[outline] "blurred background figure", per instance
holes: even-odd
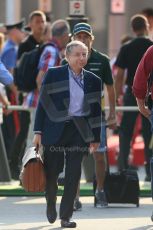
[[[41,55],[40,60],[38,66],[39,72],[37,78],[37,83],[38,89],[40,89],[42,81],[44,75],[50,66],[51,67],[60,65],[61,59],[62,59],[61,52],[63,52],[63,50],[65,50],[66,45],[69,41],[70,28],[68,23],[67,21],[62,19],[58,19],[52,23],[51,29],[51,33],[52,37],[50,41],[48,41],[48,45],[49,43],[53,45],[50,45],[46,46]]]
[[[12,75],[14,74],[14,70],[16,66],[17,60],[17,52],[19,44],[20,44],[24,37],[23,26],[24,28],[24,19],[19,22],[14,24],[5,25],[7,33],[7,39],[1,51],[1,60],[5,66]],[[2,129],[6,151],[8,156],[9,162],[11,159],[11,150],[13,147],[15,138],[19,131],[20,126],[19,121],[18,113],[19,112],[15,111],[14,112],[8,115],[4,115],[2,127]],[[8,102],[9,100],[12,106],[13,105],[17,104],[17,100],[18,94],[16,87],[13,88],[13,90],[7,87],[6,90],[6,94],[8,98]],[[3,93],[5,92],[4,90]]]
[[[40,46],[43,42],[43,35],[45,30],[46,22],[46,18],[45,14],[41,11],[34,11],[30,13],[28,25],[30,33],[27,36],[22,42],[19,46],[18,52],[17,55],[17,59],[20,60],[20,59],[24,53],[33,50],[36,46]],[[10,166],[11,172],[13,179],[18,179],[20,170],[19,167],[19,158],[23,155],[26,145],[28,133],[30,122],[30,113],[27,111],[22,111],[19,113],[20,123],[20,130],[17,136],[16,136],[14,144],[11,153],[12,158],[11,156]],[[26,102],[28,93],[26,92],[20,92],[19,99],[19,103],[21,104]]]
[[[3,23],[0,23],[0,33],[4,34],[5,36],[6,32],[6,28]]]
[[[7,35],[7,39],[2,50],[1,57],[1,59],[4,64],[9,71],[13,74],[14,69],[16,65],[17,59],[17,55],[18,47],[21,42],[23,39],[25,35],[23,30],[24,24],[24,20],[21,21],[15,24],[7,25],[6,24]]]
[[[51,23],[49,22],[47,22],[45,26],[45,28],[44,32],[42,36],[43,43],[46,43],[50,41],[51,39]]]
[[[28,37],[23,41],[22,42],[19,47],[17,59],[19,60],[23,53],[26,52],[30,51],[36,47],[38,45],[42,44],[43,42],[42,38],[45,30],[46,22],[46,18],[45,14],[41,11],[34,11],[30,13],[29,17],[29,21],[27,27],[28,28],[29,26],[30,33]]]
[[[120,106],[124,105],[123,104],[123,96],[125,92],[126,88],[126,83],[125,85],[127,76],[126,70],[124,76],[123,88],[121,93],[117,101],[117,105]],[[116,56],[112,58],[110,62],[110,67],[111,65],[112,74],[115,82],[115,77],[117,73],[117,69],[118,69],[115,65],[115,63],[117,56]],[[132,36],[128,34],[125,34],[121,36],[120,42],[121,46],[126,43],[130,41],[131,39],[132,41]],[[117,121],[117,125],[116,129],[113,130],[114,135],[115,134],[118,134],[119,130],[119,126],[121,122],[122,112],[120,111],[121,112],[117,112],[117,117],[116,115]]]
[[[117,68],[115,79],[116,96],[117,100],[122,93],[124,82],[125,71],[127,71],[126,85],[126,89],[123,100],[124,106],[137,106],[136,100],[132,92],[132,87],[134,75],[137,67],[143,55],[149,46],[151,46],[153,43],[148,37],[149,24],[146,17],[138,14],[139,15],[134,15],[131,19],[131,27],[136,37],[129,42],[125,44],[121,47],[116,60],[115,65]],[[123,114],[120,126],[119,133],[119,147],[118,166],[119,170],[127,169],[130,167],[128,159],[130,151],[130,146],[133,134],[135,124],[137,116],[138,116],[139,112],[131,112],[125,111]],[[149,182],[151,178],[150,175],[150,158],[153,152],[149,149],[149,145],[151,138],[150,123],[146,118],[142,116],[142,133],[144,141],[145,147],[145,161],[146,176],[145,180]]]
[[[6,93],[5,86],[7,86],[11,88],[13,85],[13,77],[11,73],[9,72],[1,61],[0,59],[0,101],[6,108],[9,104],[10,106],[10,103],[7,97]],[[5,114],[9,113],[8,112],[8,110],[7,112],[5,108],[3,112]]]
[[[153,39],[153,8],[146,8],[142,10],[141,13],[148,19],[149,25],[149,36],[152,41]]]
[[[4,45],[5,40],[5,36],[1,31],[0,34],[0,54],[2,50]]]

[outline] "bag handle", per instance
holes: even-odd
[[[39,149],[39,145],[37,143],[37,146],[35,148],[36,158],[40,158],[41,157],[40,154]]]

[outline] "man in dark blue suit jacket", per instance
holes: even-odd
[[[65,176],[64,193],[61,201],[60,210],[61,227],[75,228],[77,223],[70,221],[73,211],[73,206],[78,184],[81,174],[81,164],[83,156],[88,152],[89,147],[90,151],[94,151],[98,148],[100,140],[101,114],[101,108],[100,104],[101,100],[101,80],[97,76],[90,72],[83,69],[87,61],[88,53],[87,47],[81,42],[77,41],[73,41],[68,44],[66,48],[66,57],[69,64],[61,67],[50,68],[46,74],[41,89],[40,96],[37,108],[34,129],[35,134],[34,139],[34,145],[37,146],[43,145],[44,149],[44,164],[46,176],[46,189],[47,211],[47,217],[49,222],[52,223],[57,219],[56,205],[57,179],[59,174],[63,169],[64,161],[64,156],[66,161]]]

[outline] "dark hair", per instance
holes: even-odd
[[[131,19],[131,26],[134,31],[140,31],[144,29],[146,29],[147,25],[147,18],[144,16],[140,14],[138,14],[134,15]]]
[[[31,20],[36,16],[44,18],[46,21],[46,16],[42,11],[38,10],[34,11],[32,11],[29,16],[29,21],[33,21]]]
[[[153,8],[146,8],[142,10],[141,13],[145,15],[147,17],[151,17],[152,16],[153,18]]]

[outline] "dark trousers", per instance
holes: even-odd
[[[138,114],[140,113],[138,112],[124,112],[123,115],[120,127],[119,134],[119,150],[118,165],[120,170],[129,168],[128,167],[128,160],[130,149],[130,144],[132,139],[134,128]],[[151,125],[148,119],[143,116],[141,116],[142,118],[142,133],[144,141],[145,147],[145,152],[146,170],[146,174],[149,175],[150,173],[150,159],[152,154],[152,150],[148,148],[150,143],[152,133],[151,132]],[[137,104],[135,98],[132,93],[131,88],[127,88],[127,90],[124,96],[124,106],[137,106]]]
[[[61,219],[69,220],[71,218],[73,211],[73,205],[77,190],[78,185],[81,175],[81,164],[83,155],[87,153],[88,148],[88,144],[84,142],[75,126],[72,121],[70,121],[65,123],[65,127],[62,135],[60,139],[56,145],[50,146],[44,146],[44,164],[46,175],[46,199],[49,204],[56,201],[57,185],[57,179],[60,172],[62,172],[64,164],[64,156],[65,158],[65,170],[64,191],[60,206],[60,215],[59,213]]]
[[[18,170],[19,159],[21,160],[22,157],[26,146],[26,142],[29,128],[30,120],[30,113],[26,111],[21,111],[20,114],[20,131],[17,136],[14,143],[11,153],[10,166],[11,170]]]
[[[12,154],[11,152],[13,147],[14,147],[14,143],[16,135],[15,132],[15,126],[13,116],[13,114],[12,113],[7,116],[4,115],[3,117],[2,130],[4,140],[7,156],[9,161],[11,160]]]

